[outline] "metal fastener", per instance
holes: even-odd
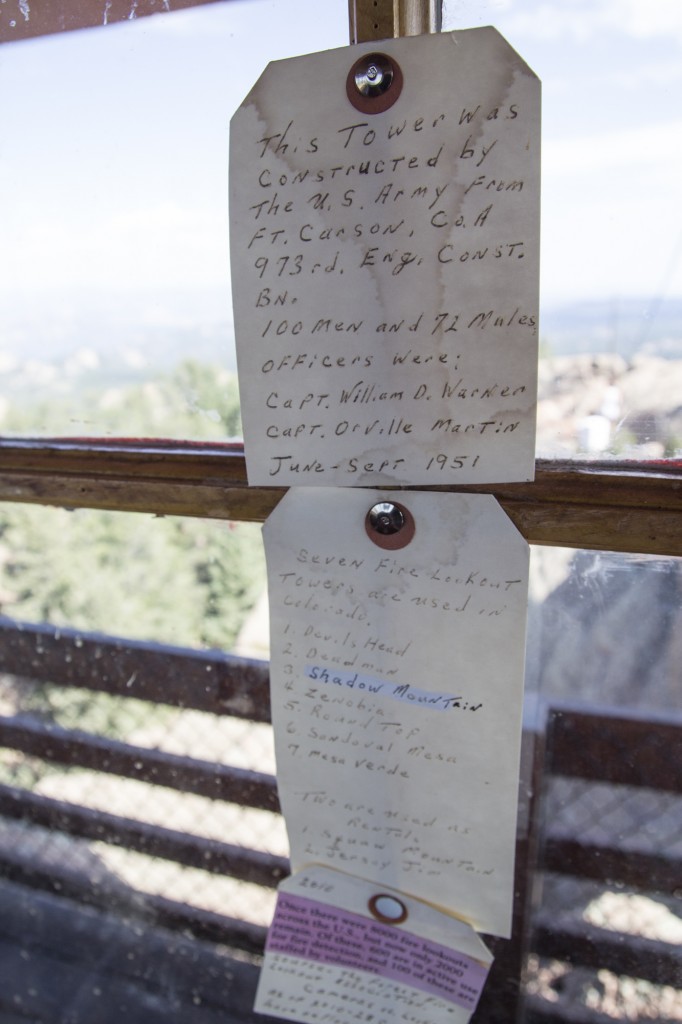
[[[386,550],[398,550],[409,545],[415,534],[415,521],[409,510],[404,506],[391,501],[381,501],[372,506],[367,513],[365,519],[365,531],[374,544]]]
[[[369,53],[356,60],[348,74],[346,84],[347,97],[355,108],[365,113],[373,114],[382,112],[388,109],[396,102],[402,90],[403,78],[401,70],[396,61],[384,54],[378,53]]]
[[[391,535],[400,531],[405,524],[405,516],[398,506],[390,502],[381,502],[372,507],[369,512],[369,524],[373,530],[383,535]]]
[[[357,91],[363,96],[378,96],[387,91],[393,82],[394,73],[392,64],[387,58],[379,54],[372,54],[361,60],[355,68],[354,80]]]

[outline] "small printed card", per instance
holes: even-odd
[[[475,1008],[493,958],[470,926],[408,896],[326,868],[309,868],[280,883],[274,921],[270,928],[255,1006],[257,1012],[309,1024],[319,1024],[323,1021],[345,1024],[370,1021],[380,1024],[466,1024]]]
[[[537,380],[539,251],[540,84],[536,76],[493,27],[354,46],[271,63],[231,120],[230,223],[234,315],[248,479],[254,485],[307,486],[437,485],[533,479]]]
[[[399,493],[347,488],[296,488],[288,492],[264,525],[271,618],[271,688],[280,799],[290,838],[293,870],[317,863],[399,890],[455,913],[479,930],[505,936],[510,933],[521,726],[529,547],[492,496],[421,492]]]

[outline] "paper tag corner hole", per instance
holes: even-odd
[[[408,909],[402,901],[393,895],[386,893],[378,893],[369,899],[368,903],[368,907],[372,915],[379,921],[384,924],[397,925],[404,923],[408,917]]]

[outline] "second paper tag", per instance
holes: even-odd
[[[504,936],[510,934],[522,704],[528,560],[528,546],[492,496],[411,492],[397,496],[383,491],[319,488],[290,490],[264,525],[271,615],[271,685],[280,799],[290,838],[293,870],[319,863],[432,902],[467,920],[478,930]]]

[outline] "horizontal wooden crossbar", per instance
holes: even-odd
[[[547,770],[551,774],[613,784],[650,788],[682,795],[682,774],[678,768],[682,763],[682,717],[669,715],[645,719],[602,709],[581,712],[568,707],[560,708],[553,707],[549,714],[547,750]]]
[[[63,628],[23,623],[0,617],[0,671],[22,677],[126,697],[265,723],[270,722],[268,669],[265,663],[212,651],[198,651],[138,641],[113,639],[102,635]]]
[[[29,678],[218,712],[267,722],[269,710],[267,665],[222,655],[113,639],[81,632],[0,620],[0,670]],[[678,763],[682,723],[667,716],[659,721],[602,708],[586,712],[568,703],[550,710],[544,765],[547,775],[578,778],[598,784],[647,788],[679,794],[681,783],[671,765]],[[59,763],[108,772],[273,811],[278,808],[273,777],[90,736],[21,717],[0,719],[0,744]],[[142,853],[272,888],[289,871],[286,859],[86,808],[3,785],[0,789],[0,815],[88,840],[109,842]],[[665,944],[610,933],[577,922],[541,918],[531,946],[535,953],[579,966],[599,968],[661,984],[674,984],[680,967],[676,951]],[[679,883],[679,857],[584,842],[579,835],[566,837],[549,834],[537,866],[544,871],[671,895]],[[246,950],[257,952],[263,936],[229,921],[158,899],[158,921],[221,942],[234,935]],[[20,883],[51,891],[45,866],[22,862],[7,851],[0,856],[0,870]],[[60,892],[106,911],[110,904],[104,891],[100,905],[87,900],[87,879],[59,876]],[[488,997],[514,998],[509,986],[518,986],[519,966],[497,975]],[[529,855],[523,843],[518,847],[520,879],[528,869]],[[239,678],[243,664],[251,673],[247,685]],[[514,952],[520,951],[520,931],[515,940]]]
[[[196,836],[103,812],[84,808],[6,785],[0,785],[0,815],[88,840],[108,842],[140,853],[173,861],[184,865],[274,889],[289,872],[288,859]]]
[[[541,867],[545,870],[584,879],[590,879],[651,891],[658,891],[671,895],[679,888],[681,865],[679,856],[668,856],[661,854],[652,854],[634,849],[622,849],[595,843],[583,843],[578,840],[548,837],[543,847]]]
[[[0,718],[0,745],[62,765],[75,766],[164,786],[181,792],[190,793],[277,813],[279,809],[275,778],[265,774],[148,749],[49,725],[24,718]]]
[[[682,779],[673,766],[680,764],[682,752],[682,722],[678,720],[641,718],[634,714],[608,712],[605,708],[584,712],[565,706],[550,709],[547,733],[545,771],[549,777],[557,775],[585,780],[597,784],[622,785],[678,794],[682,793]],[[672,896],[680,886],[680,856],[585,842],[578,836],[567,838],[549,834],[542,847],[540,868],[554,873]],[[588,966],[605,966],[614,971],[668,985],[681,968],[679,959],[669,951],[661,959],[657,956],[664,944],[637,945],[636,941],[611,938],[596,930],[593,935],[583,923],[579,933],[563,934],[561,926],[545,920],[538,931],[537,952]]]
[[[682,963],[679,952],[668,944],[635,936],[628,936],[626,942],[621,934],[607,931],[581,922],[571,927],[558,926],[553,922],[541,919],[534,930],[533,949],[538,955],[597,970],[606,969],[617,975],[645,979],[653,984],[679,986]]]
[[[61,898],[117,915],[129,921],[166,928],[229,948],[236,948],[255,955],[262,955],[267,928],[163,897],[145,892],[142,899],[138,890],[132,889],[117,879],[109,880],[98,878],[96,885],[82,872],[65,864],[41,866],[35,858],[4,850],[0,854],[0,879],[4,880],[6,897],[8,883],[29,887],[31,891],[39,891],[56,894]],[[8,930],[7,904],[3,903],[2,931]]]
[[[272,487],[248,487],[243,452],[239,445],[90,439],[72,440],[0,440],[0,500],[25,502],[74,508],[93,508],[262,522],[276,506],[286,491],[275,477]],[[537,462],[535,482],[527,483],[429,489],[493,494],[527,540],[533,544],[682,556],[682,464],[668,460],[659,463],[623,463]]]

